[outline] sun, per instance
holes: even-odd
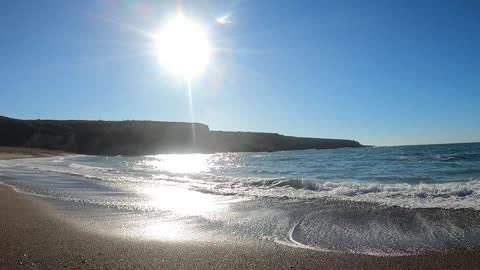
[[[173,20],[166,24],[163,30],[155,38],[157,51],[160,59],[164,67],[171,72],[189,79],[196,75],[203,70],[204,70],[208,62],[210,50],[207,34],[200,26],[190,21],[182,15],[178,15]]]

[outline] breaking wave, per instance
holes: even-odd
[[[277,198],[298,200],[307,199],[332,199],[369,202],[409,208],[445,208],[452,209],[465,208],[480,209],[480,144],[467,145],[410,147],[388,147],[315,151],[311,150],[273,153],[236,153],[126,157],[77,156],[35,159],[3,162],[17,167],[82,177],[99,184],[122,188],[126,186],[172,185],[203,193],[230,196]]]

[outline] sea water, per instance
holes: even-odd
[[[215,234],[245,238],[255,238],[303,248],[378,254],[407,254],[439,249],[475,247],[480,244],[480,156],[480,144],[450,144],[444,145],[353,148],[326,150],[289,151],[266,153],[167,154],[131,157],[121,156],[70,156],[0,161],[1,181],[23,192],[34,194],[63,205],[63,210],[78,222],[94,222],[104,224],[106,228],[122,224],[123,232],[138,237],[178,240],[192,238],[194,234],[208,240]]]

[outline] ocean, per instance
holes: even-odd
[[[164,241],[220,241],[227,238],[242,241],[270,241],[299,248],[315,249],[325,251],[388,255],[416,254],[428,251],[479,247],[480,240],[480,143],[414,146],[351,148],[328,150],[312,150],[263,153],[168,154],[132,157],[122,156],[86,156],[82,155],[0,161],[0,180],[18,191],[36,195],[52,203],[66,220],[81,228],[123,237],[131,237]]]

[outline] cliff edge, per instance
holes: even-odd
[[[83,154],[108,155],[138,155],[164,153],[223,152],[256,152],[313,149],[327,149],[362,146],[359,142],[351,140],[308,138],[294,137],[271,133],[210,131],[207,125],[195,123],[147,121],[98,121],[76,120],[22,120],[4,117],[0,116],[0,146],[40,148],[44,149],[57,150]]]

